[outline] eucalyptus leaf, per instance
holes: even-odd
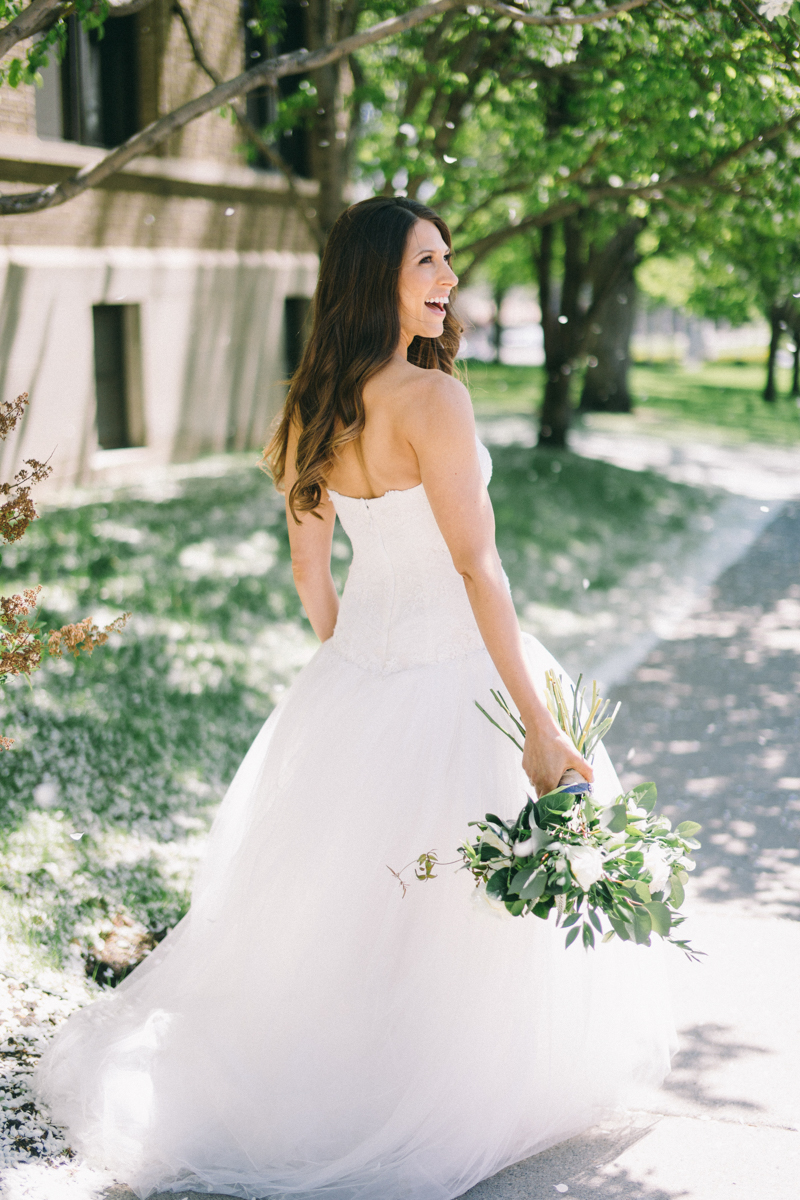
[[[546,871],[537,869],[535,872],[527,871],[527,880],[517,890],[519,895],[526,900],[530,900],[534,901],[539,899],[545,890],[547,879]],[[521,870],[515,877],[514,883],[526,872]]]
[[[577,938],[580,932],[579,926],[575,926],[570,929],[565,940],[565,948],[568,948]]]
[[[617,833],[621,832],[626,828],[627,822],[627,810],[625,804],[616,804],[608,808],[604,809],[601,813],[599,818],[601,827],[613,833]]]
[[[507,895],[507,885],[509,873],[508,868],[503,868],[494,873],[487,882],[486,889],[487,895],[499,898],[505,900]]]
[[[677,874],[672,874],[670,882],[671,886],[670,895],[670,902],[676,908],[680,908],[684,901],[685,897],[685,893],[683,885]]]
[[[657,791],[655,783],[651,782],[646,782],[636,786],[632,789],[631,794],[635,799],[636,804],[643,808],[648,812],[652,812],[657,799]]]
[[[614,931],[623,941],[628,941],[632,939],[633,935],[633,926],[610,914],[609,919]]]
[[[634,929],[634,938],[637,944],[649,944],[649,938],[652,931],[652,921],[649,911],[644,907],[640,907],[635,908],[633,921]]]
[[[650,915],[652,927],[653,931],[661,936],[668,936],[671,926],[671,915],[667,906],[661,902],[654,901],[645,906],[647,911]]]

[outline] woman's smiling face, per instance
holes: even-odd
[[[406,349],[414,337],[435,338],[441,336],[444,326],[445,308],[451,291],[458,281],[450,266],[451,251],[436,225],[430,221],[421,219],[414,224],[409,233],[399,279],[399,313],[401,328],[401,343]]]

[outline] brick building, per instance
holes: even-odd
[[[4,400],[26,390],[32,399],[21,429],[3,446],[2,478],[8,478],[22,458],[52,456],[54,486],[134,478],[146,466],[191,459],[204,453],[258,447],[283,396],[282,384],[297,352],[297,330],[315,283],[317,258],[281,175],[249,164],[239,127],[215,111],[193,122],[160,147],[160,153],[136,160],[100,187],[52,209],[25,216],[0,217],[0,395]],[[70,19],[67,54],[43,73],[43,86],[0,90],[0,189],[26,191],[67,177],[150,122],[212,86],[196,64],[184,29],[169,0],[156,0],[136,14],[109,19],[101,40]],[[238,0],[183,0],[209,62],[227,79],[263,52],[246,25],[248,8]],[[273,98],[257,92],[247,102],[253,116],[263,121]],[[302,131],[288,148],[302,174]],[[301,180],[299,186],[313,196],[316,184]]]

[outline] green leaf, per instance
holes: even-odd
[[[592,923],[599,932],[603,933],[602,924],[595,908],[589,911],[589,918]]]
[[[692,839],[702,830],[702,826],[696,822],[688,820],[679,824],[676,828],[675,833],[684,840],[688,839]]]
[[[648,904],[651,900],[651,893],[648,885],[643,881],[637,880],[634,885],[634,890],[641,901]]]
[[[583,943],[585,948],[594,948],[595,942],[594,933],[591,927],[588,923],[584,923],[582,927],[582,935]]]
[[[543,893],[547,882],[546,872],[538,869],[532,869],[528,867],[516,872],[508,889],[513,891],[526,900],[538,900]]]
[[[615,935],[615,929],[610,929],[604,934],[602,939],[602,943],[606,943],[612,939]]]
[[[668,908],[664,903],[655,901],[650,903],[645,906],[647,911],[650,915],[652,928],[655,933],[661,936],[668,936],[671,926],[671,915]]]
[[[516,738],[505,729],[493,718],[489,714],[476,700],[475,705],[479,710],[490,722],[493,725],[512,741],[519,750],[524,751],[524,747],[516,740]]]
[[[562,923],[564,928],[570,927],[580,920],[581,915],[579,911],[570,914]]]
[[[508,832],[508,827],[504,821],[497,816],[491,813],[487,813],[485,816],[485,821],[494,824],[504,831]]]
[[[523,900],[506,900],[505,905],[507,909],[512,916],[520,916],[526,907],[526,902]]]
[[[627,810],[625,804],[616,804],[600,812],[600,826],[613,833],[621,832],[626,828],[627,822]]]
[[[499,898],[505,901],[507,897],[507,885],[509,873],[508,868],[503,868],[494,873],[489,880],[486,887],[487,895]]]
[[[570,929],[565,940],[565,948],[568,948],[578,937],[580,930],[578,926],[575,926]]]
[[[632,940],[633,932],[633,927],[629,924],[622,921],[618,918],[609,914],[608,918],[613,928],[613,931],[624,941]]]
[[[637,944],[649,944],[649,939],[652,929],[652,922],[650,914],[647,908],[643,907],[637,907],[634,912],[634,938]]]
[[[670,903],[676,908],[680,908],[684,901],[685,897],[685,893],[683,885],[681,881],[677,875],[673,874],[671,877]]]
[[[657,791],[655,783],[651,782],[646,782],[636,786],[632,789],[631,794],[635,799],[637,805],[643,808],[648,812],[652,812],[656,802],[657,796]]]

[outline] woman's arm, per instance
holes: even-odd
[[[422,481],[436,520],[451,553],[455,567],[462,576],[482,638],[527,731],[522,765],[540,795],[556,787],[564,771],[572,766],[590,781],[593,775],[591,767],[557,725],[532,678],[523,649],[519,624],[496,548],[494,515],[478,462],[472,406],[466,389],[458,381],[431,371],[431,381],[404,413],[404,430],[418,457]]]
[[[338,615],[339,600],[330,570],[331,548],[336,514],[333,504],[323,490],[323,499],[317,509],[318,517],[311,513],[298,513],[299,525],[288,508],[288,496],[297,477],[296,466],[297,430],[291,429],[288,439],[284,485],[287,499],[286,514],[290,545],[293,577],[298,594],[314,631],[323,643],[332,636]]]

